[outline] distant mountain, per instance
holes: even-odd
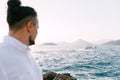
[[[73,45],[73,46],[77,48],[82,48],[88,46],[93,46],[93,44],[87,41],[80,39],[79,39],[71,44]]]
[[[96,44],[100,45],[111,41],[113,40],[107,39],[103,39],[105,40],[101,40],[93,42],[95,44]]]
[[[74,42],[69,43],[67,42],[62,42],[56,43],[58,46],[64,49],[73,49],[80,48],[84,48],[88,46],[93,46],[93,44],[87,41],[80,39],[79,39]]]
[[[115,41],[110,41],[106,43],[102,44],[105,45],[120,45],[120,40],[113,40]]]
[[[52,45],[56,46],[58,44],[52,43],[45,43],[41,45],[49,45],[54,46]]]
[[[91,43],[87,41],[80,39],[79,39],[74,42],[69,43],[67,42],[60,42],[46,43],[42,44],[41,47],[47,47],[45,46],[53,48],[51,47],[56,48],[57,48],[57,47],[61,49],[74,49],[87,48],[85,47],[90,48],[94,46],[92,43]]]

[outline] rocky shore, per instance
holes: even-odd
[[[48,72],[48,73],[43,74],[43,80],[78,80],[72,76],[68,73],[59,74],[59,73],[52,72]]]

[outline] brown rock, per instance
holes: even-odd
[[[43,74],[43,80],[53,80],[57,74],[58,73],[51,72],[47,72],[49,73]]]
[[[49,72],[43,75],[44,80],[77,80],[77,79],[73,77],[68,73],[58,74],[53,72]]]
[[[54,79],[55,80],[77,80],[75,78],[67,74],[57,74]]]

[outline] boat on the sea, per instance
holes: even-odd
[[[94,46],[88,45],[82,49],[85,51],[92,51],[96,49],[98,47]]]

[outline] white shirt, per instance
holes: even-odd
[[[12,37],[8,36],[7,35],[4,39],[3,43],[0,44],[0,80],[43,80],[42,73],[42,72],[39,68],[39,67],[36,63],[34,59],[32,57],[29,52],[30,51],[29,47],[16,39]]]

